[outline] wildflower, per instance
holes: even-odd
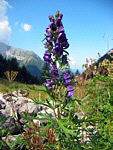
[[[53,38],[52,34],[50,32],[50,27],[49,25],[47,29],[46,27],[46,38],[47,42],[50,42],[48,43],[52,42],[52,38]]]
[[[52,65],[52,67],[50,71],[50,75],[54,78],[58,78],[59,77],[58,70],[56,66],[57,65]]]
[[[59,14],[58,19],[62,19],[63,15],[64,14]]]
[[[49,18],[50,22],[54,22],[54,18],[51,14],[48,18]]]
[[[0,110],[0,116],[2,116],[2,112]]]
[[[63,76],[63,80],[65,84],[67,84],[71,82],[70,75],[69,73],[65,73]]]
[[[45,86],[49,88],[50,88],[51,83],[51,79],[46,79],[46,83],[44,83]]]
[[[60,43],[64,46],[62,47],[67,47],[68,43],[66,38],[66,34],[63,32],[59,32],[58,37],[59,44]]]
[[[70,102],[71,97],[67,97],[67,102]]]
[[[51,53],[49,51],[45,51],[44,55],[43,59],[44,57],[44,61],[48,61],[46,62],[51,63]]]
[[[63,26],[62,23],[61,19],[57,19],[55,24],[56,24],[57,27]]]
[[[50,29],[53,30],[51,31],[55,33],[57,28],[55,24],[53,22],[50,26]]]
[[[54,51],[54,55],[57,55],[59,58],[62,53],[63,53],[63,49],[57,42],[55,45]]]
[[[67,86],[67,97],[69,97],[73,95],[74,95],[74,88],[73,90],[72,86],[68,85],[70,86]]]

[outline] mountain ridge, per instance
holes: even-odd
[[[45,62],[35,53],[32,51],[24,50],[20,48],[12,47],[14,46],[9,46],[1,42],[0,43],[0,54],[2,54],[4,58],[5,56],[7,60],[8,59],[9,59],[13,57],[16,58],[20,66],[26,65],[25,66],[30,73],[35,76],[41,76],[41,75],[43,72],[42,68],[43,68]]]

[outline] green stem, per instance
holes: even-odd
[[[61,150],[61,141],[59,139],[58,144],[58,150]]]
[[[58,110],[58,121],[61,117],[61,113],[60,110],[61,112],[61,107],[59,107]],[[61,150],[61,144],[60,135],[59,137],[58,146],[58,150]]]

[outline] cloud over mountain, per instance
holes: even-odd
[[[8,17],[6,16],[6,12],[8,8],[12,8],[13,7],[9,5],[7,1],[4,0],[0,0],[0,42],[2,42],[8,44],[10,39],[11,31],[11,27],[9,26]]]

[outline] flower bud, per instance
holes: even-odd
[[[51,14],[48,18],[49,18],[50,22],[54,22],[54,18]]]
[[[59,15],[59,11],[56,11],[55,17],[58,17]]]

